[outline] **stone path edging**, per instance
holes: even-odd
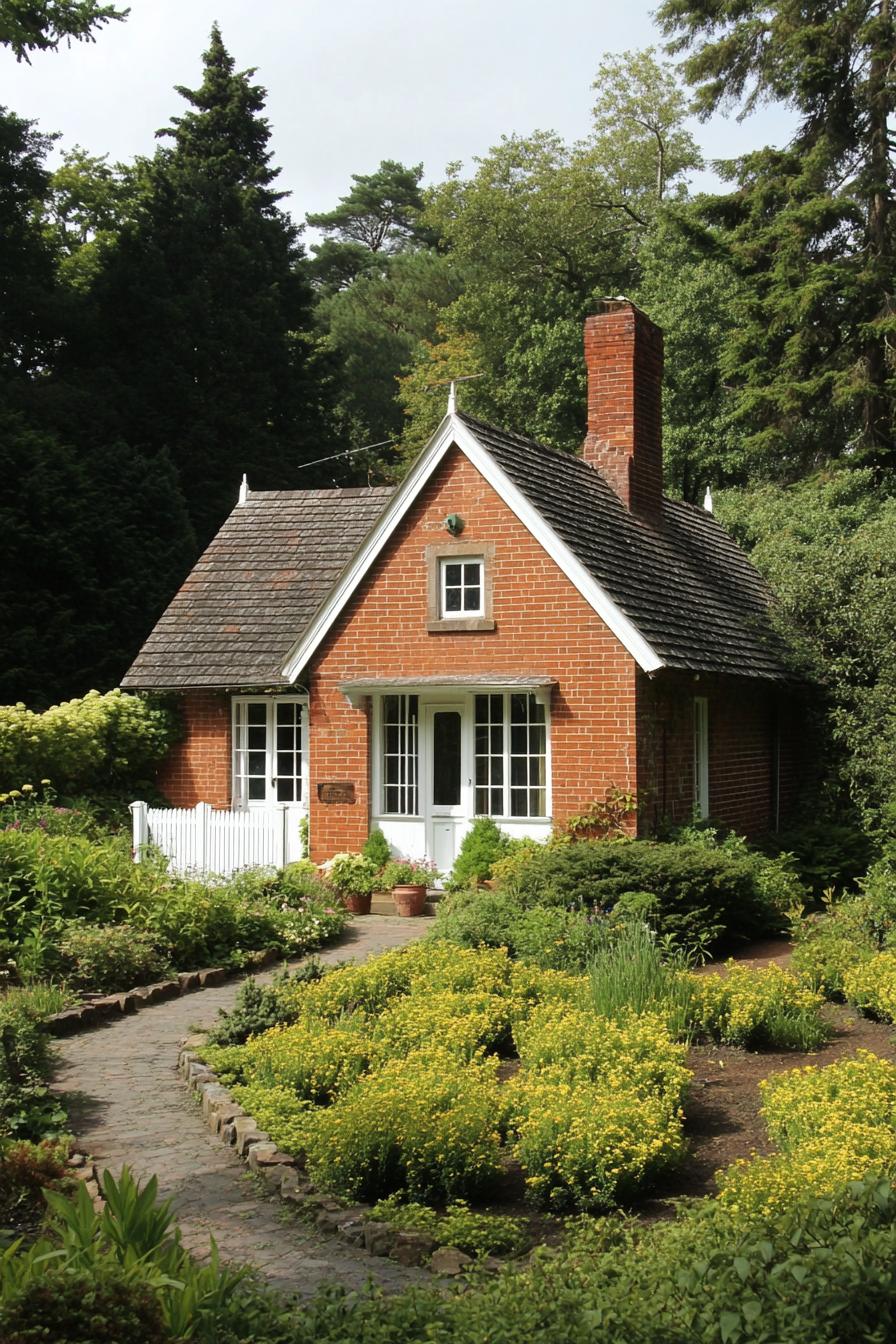
[[[204,992],[157,1001],[152,1012],[121,1013],[57,1042],[59,1064],[52,1089],[66,1095],[77,1145],[99,1172],[106,1168],[117,1174],[125,1164],[142,1182],[156,1174],[161,1196],[170,1200],[187,1249],[200,1256],[207,1255],[211,1235],[223,1260],[253,1265],[275,1288],[308,1295],[329,1282],[361,1290],[372,1280],[390,1292],[430,1280],[428,1272],[377,1257],[286,1214],[278,1194],[259,1195],[232,1147],[223,1146],[204,1126],[193,1095],[184,1088],[177,1072],[177,1058],[185,1038],[214,1024],[219,1009],[232,1009],[239,982],[206,986]],[[341,939],[316,954],[324,963],[362,959],[419,938],[429,927],[428,920],[370,916],[353,921]],[[256,976],[260,983],[272,980],[275,971]]]
[[[474,1264],[473,1258],[453,1246],[439,1247],[434,1237],[421,1232],[400,1229],[373,1217],[372,1206],[350,1202],[317,1191],[312,1182],[303,1176],[304,1164],[289,1154],[279,1150],[254,1119],[233,1098],[210,1067],[202,1063],[196,1048],[200,1040],[188,1042],[179,1054],[178,1069],[185,1083],[197,1096],[206,1128],[224,1144],[232,1147],[253,1173],[262,1179],[278,1199],[296,1205],[305,1216],[313,1217],[317,1228],[377,1257],[387,1257],[404,1267],[424,1267],[437,1274],[455,1276]],[[498,1270],[503,1262],[488,1256],[478,1266]]]

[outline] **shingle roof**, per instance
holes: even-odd
[[[511,432],[500,430],[464,414],[458,417],[670,668],[772,679],[787,679],[786,649],[769,622],[771,594],[751,562],[710,514],[689,504],[665,499],[662,530],[628,511],[610,486],[584,461]],[[388,488],[251,492],[246,503],[234,510],[156,626],[122,683],[125,688],[272,687],[286,684],[280,668],[394,492]]]
[[[121,684],[127,688],[266,687],[286,684],[280,671],[289,651],[393,493],[390,487],[295,491],[250,492],[246,502],[234,509],[158,622]]]
[[[603,477],[582,460],[461,414],[460,419],[622,610],[668,667],[776,679],[787,678],[785,646],[769,623],[770,591],[754,566],[715,519],[703,509],[683,502],[664,500],[662,531],[629,511]]]

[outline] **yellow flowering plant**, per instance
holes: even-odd
[[[772,965],[759,969],[729,961],[723,974],[691,974],[693,993],[690,1012],[693,1026],[721,1043],[749,1048],[797,1048],[805,1050],[818,1048],[829,1034],[819,1015],[823,1001],[822,996],[782,968]]]
[[[883,951],[844,971],[842,975],[842,984],[844,996],[863,1012],[878,1019],[890,1022],[896,1021],[896,951]]]

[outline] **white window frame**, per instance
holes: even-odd
[[[388,817],[417,819],[423,815],[421,808],[421,737],[423,712],[419,694],[414,691],[402,689],[383,693],[375,696],[374,717],[375,729],[373,742],[375,773],[373,795],[380,814]],[[394,696],[405,700],[404,717],[400,721],[404,726],[405,734],[409,731],[409,708],[407,702],[412,698],[417,700],[414,733],[413,771],[409,770],[408,763],[412,758],[409,752],[397,753],[405,762],[403,777],[395,786],[387,785],[385,766],[386,751],[384,702],[387,696]],[[412,812],[386,811],[386,787],[404,789],[406,794],[412,790],[418,807]]]
[[[473,796],[475,815],[489,815],[497,821],[541,821],[550,816],[550,724],[549,703],[529,690],[477,691],[471,701],[473,744]],[[512,781],[512,760],[520,754],[512,752],[512,732],[514,725],[511,718],[511,702],[514,695],[531,696],[535,703],[541,705],[544,711],[545,748],[544,755],[544,783],[541,787],[544,794],[544,812],[540,814],[514,814],[512,808],[513,793],[525,787],[527,798],[534,786],[527,782],[525,786],[513,786]],[[479,758],[475,750],[476,714],[476,699],[478,695],[490,696],[499,694],[502,698],[502,730],[503,782],[500,786],[490,784],[478,786],[476,780],[476,763]],[[479,787],[489,789],[501,787],[503,807],[500,813],[487,812],[482,814],[476,807],[476,792]],[[528,761],[534,758],[527,751],[523,758]],[[489,761],[495,754],[490,749],[488,753]]]
[[[462,769],[462,813],[470,819],[476,816],[475,747],[475,695],[480,694],[499,694],[505,697],[504,768],[504,805],[510,804],[510,769],[509,694],[531,694],[544,709],[545,743],[545,815],[536,817],[491,814],[496,823],[511,826],[528,822],[549,825],[552,817],[552,756],[550,692],[525,687],[505,689],[483,687],[451,695],[451,702],[463,710]],[[394,821],[422,822],[426,817],[429,773],[431,769],[430,744],[426,739],[424,725],[427,707],[447,704],[446,690],[436,691],[426,688],[401,687],[401,692],[418,696],[417,790],[418,812],[414,814],[386,813],[383,806],[385,801],[383,696],[398,691],[378,691],[371,696],[370,768],[372,813],[375,823]]]
[[[241,695],[232,697],[231,720],[231,783],[232,809],[241,811],[271,807],[278,804],[276,793],[276,705],[281,703],[296,704],[302,708],[301,723],[301,765],[300,776],[301,798],[286,802],[284,806],[296,806],[307,812],[310,784],[308,744],[309,740],[308,696],[288,696]],[[239,752],[249,750],[238,746],[238,726],[240,709],[251,704],[263,704],[266,709],[266,783],[264,799],[251,799],[241,797],[241,782],[247,776],[239,771]]]
[[[465,554],[440,556],[438,560],[439,572],[439,619],[448,621],[481,618],[485,616],[485,562],[483,555]],[[460,565],[462,570],[460,590],[461,598],[461,607],[457,610],[449,610],[447,606],[447,578],[448,568],[453,565]],[[464,566],[476,565],[478,574],[477,584],[479,599],[478,606],[470,609],[463,604],[467,589]]]
[[[694,793],[694,810],[698,818],[707,819],[710,813],[709,800],[709,701],[706,696],[694,697],[693,744]]]

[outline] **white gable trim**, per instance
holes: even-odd
[[[319,647],[372,564],[407,513],[428,480],[451,446],[456,445],[538,542],[645,672],[655,672],[665,664],[598,582],[503,471],[471,431],[458,417],[446,415],[430,442],[388,504],[381,518],[359,549],[289,655],[281,673],[292,683]]]

